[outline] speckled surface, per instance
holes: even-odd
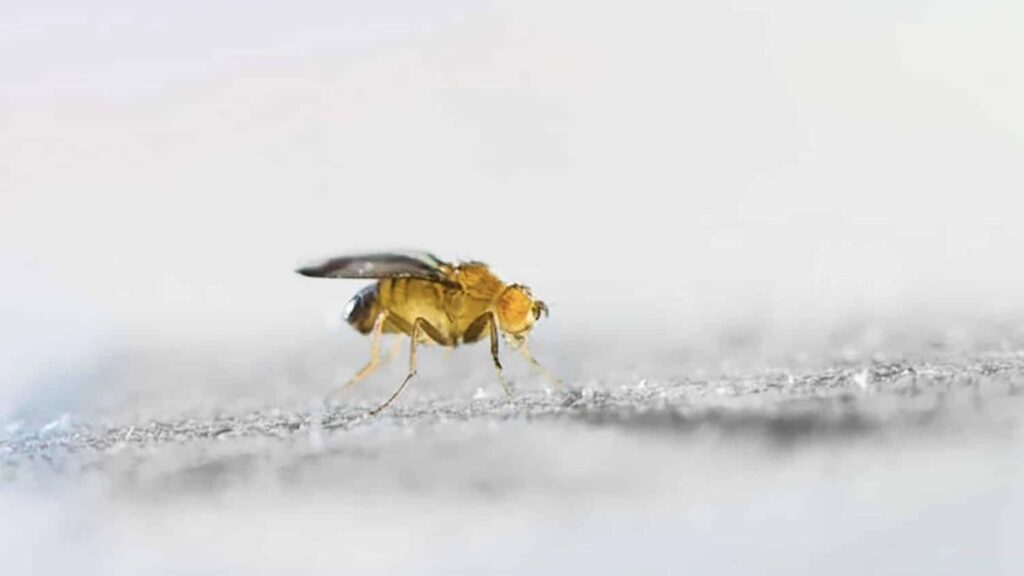
[[[332,406],[320,401],[321,383],[358,364],[358,349],[336,354],[324,343],[296,346],[260,369],[270,376],[262,380],[213,352],[154,350],[118,356],[97,373],[107,395],[83,395],[75,409],[47,422],[11,421],[0,440],[0,500],[9,518],[1,532],[12,573],[420,573],[563,573],[567,571],[675,573],[684,568],[733,573],[961,573],[1014,573],[1024,566],[1010,539],[1021,527],[1021,415],[1024,408],[1024,359],[1015,336],[990,329],[982,337],[959,331],[955,339],[915,338],[915,331],[866,339],[862,329],[800,346],[800,355],[770,347],[774,338],[742,339],[707,348],[622,350],[545,343],[559,358],[552,367],[572,376],[564,389],[551,389],[524,370],[514,373],[520,386],[514,401],[504,399],[485,361],[469,350],[429,360],[407,395],[378,418],[366,414],[402,375],[393,365]],[[169,397],[166,385],[136,388],[140,373],[159,382],[182,377],[171,364],[208,376],[218,387],[182,386]]]

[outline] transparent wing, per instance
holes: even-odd
[[[299,268],[296,272],[304,276],[326,278],[365,278],[414,277],[444,282],[451,266],[431,254],[423,252],[411,252],[407,253],[377,253],[336,257],[313,263]]]

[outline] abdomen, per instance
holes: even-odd
[[[440,283],[414,278],[393,278],[380,280],[377,285],[377,305],[383,310],[387,310],[388,316],[384,326],[384,331],[411,334],[413,324],[417,318],[423,318],[447,341],[440,343],[448,345],[455,341],[454,326],[447,308],[448,300],[445,287]]]
[[[345,310],[345,320],[359,332],[367,335],[372,329],[380,310],[378,303],[378,289],[379,283],[374,283],[363,288],[350,299]]]

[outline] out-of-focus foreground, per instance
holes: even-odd
[[[861,326],[812,338],[783,353],[753,334],[686,349],[613,350],[599,343],[539,341],[557,371],[576,374],[565,390],[549,390],[526,370],[513,368],[521,391],[512,403],[501,394],[482,347],[459,349],[449,359],[432,349],[408,393],[382,417],[367,417],[365,412],[400,380],[402,361],[370,379],[340,404],[325,408],[317,395],[360,361],[363,350],[338,350],[325,341],[270,358],[251,371],[225,363],[219,354],[178,356],[181,363],[205,368],[213,389],[174,370],[175,351],[116,358],[103,379],[116,402],[98,403],[43,425],[9,424],[0,445],[5,573],[121,574],[206,572],[227,573],[540,573],[705,572],[1010,574],[1024,568],[1011,536],[1024,528],[1021,509],[1024,340],[1018,328],[977,324],[954,331],[919,325],[909,331],[880,331]],[[175,400],[168,400],[162,378],[181,379]]]

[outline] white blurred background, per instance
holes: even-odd
[[[835,3],[800,1],[635,2],[607,7],[585,2],[270,2],[168,3],[43,1],[8,5],[0,22],[0,416],[24,402],[42,373],[69,377],[105,351],[153,343],[285,340],[292,334],[324,329],[359,283],[309,281],[291,274],[294,263],[312,257],[371,249],[424,248],[446,258],[484,259],[506,278],[527,283],[552,306],[552,323],[597,333],[625,326],[655,326],[694,331],[731,322],[787,323],[855,316],[885,317],[905,313],[998,315],[1024,303],[1024,275],[1020,270],[1024,77],[1020,65],[1024,9],[1018,1],[926,1]]]

